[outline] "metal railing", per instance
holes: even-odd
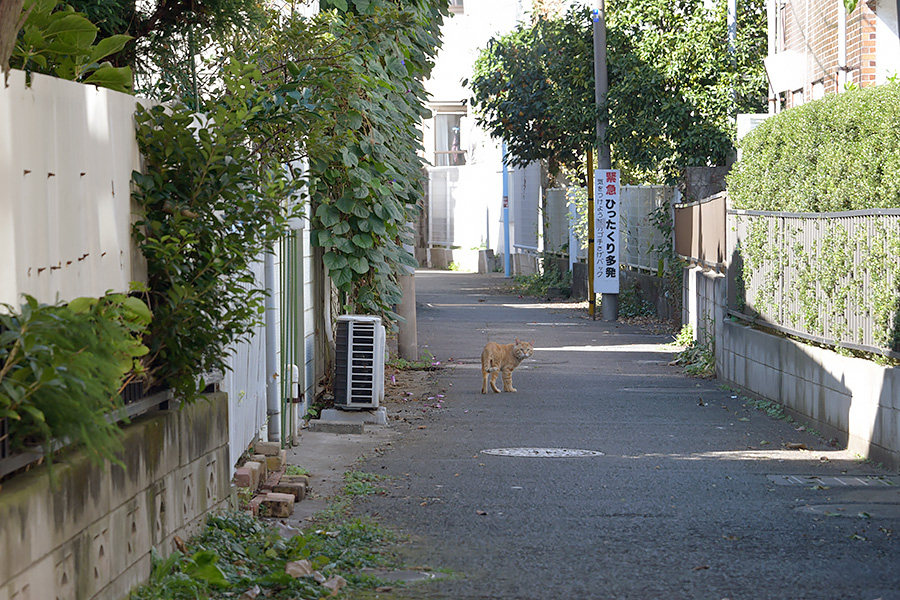
[[[737,288],[730,311],[736,316],[817,342],[900,358],[900,228],[900,210],[877,210],[808,214],[729,210],[728,217],[739,253],[735,254],[733,281]]]
[[[122,393],[123,405],[123,410],[115,415],[111,415],[107,418],[122,423],[126,418],[131,419],[157,409],[166,410],[173,399],[172,390],[153,391],[145,392],[143,382],[136,382],[126,386]],[[39,449],[13,452],[11,448],[7,418],[0,420],[0,478],[4,477],[37,462],[41,461],[44,457],[43,451]],[[65,447],[69,442],[65,440],[58,440],[53,445],[54,451]],[[205,378],[206,383],[214,385],[221,379],[221,375]]]

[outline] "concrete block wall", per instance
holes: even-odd
[[[885,464],[894,470],[900,469],[900,368],[879,366],[871,361],[840,355],[832,351],[807,345],[784,337],[768,334],[734,322],[725,322],[720,342],[721,350],[717,355],[717,370],[721,378],[757,396],[783,404],[800,423],[808,423],[827,437],[835,437],[853,453]]]
[[[727,285],[725,276],[699,267],[684,268],[683,275],[683,292],[682,325],[692,325],[695,340],[705,344],[708,335],[714,335],[716,340],[721,339],[723,324],[725,320],[725,308],[727,304]]]
[[[69,600],[117,600],[127,597],[129,590],[149,579],[152,547],[164,555],[172,553],[175,534],[186,539],[201,528],[208,513],[231,505],[230,467],[228,453],[228,409],[225,394],[210,394],[207,401],[141,418],[125,429],[123,459],[126,469],[107,463],[97,466],[77,451],[54,466],[55,486],[48,477],[45,465],[4,482],[0,500],[0,600],[50,599]]]
[[[810,426],[829,438],[836,438],[852,452],[881,463],[895,471],[900,470],[900,368],[880,366],[871,361],[846,356],[758,330],[725,318],[725,277],[698,269],[685,269],[684,323],[696,324],[715,319],[717,375],[720,379],[750,395],[782,404],[797,421]]]

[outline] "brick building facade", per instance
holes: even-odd
[[[804,103],[831,93],[837,93],[852,85],[863,87],[883,83],[900,72],[900,39],[898,35],[898,0],[860,0],[851,12],[847,12],[843,0],[768,0],[769,32],[769,55],[765,60],[773,94],[771,101],[775,111]]]

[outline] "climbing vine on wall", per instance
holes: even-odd
[[[317,145],[323,150],[310,154],[310,187],[312,203],[313,242],[324,249],[324,263],[342,298],[342,311],[393,316],[392,307],[401,300],[401,292],[397,277],[417,263],[403,244],[413,244],[411,226],[424,193],[423,161],[417,153],[422,147],[417,125],[430,114],[425,108],[426,95],[422,81],[429,75],[439,43],[439,30],[447,11],[445,0],[388,2],[384,0],[331,0],[320,3],[328,12],[336,51],[347,56],[334,84],[343,94],[331,96],[338,119]]]

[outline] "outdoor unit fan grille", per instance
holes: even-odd
[[[335,382],[334,387],[335,407],[345,409],[366,409],[377,408],[384,395],[384,369],[385,331],[379,317],[350,315],[338,317],[336,341]]]

